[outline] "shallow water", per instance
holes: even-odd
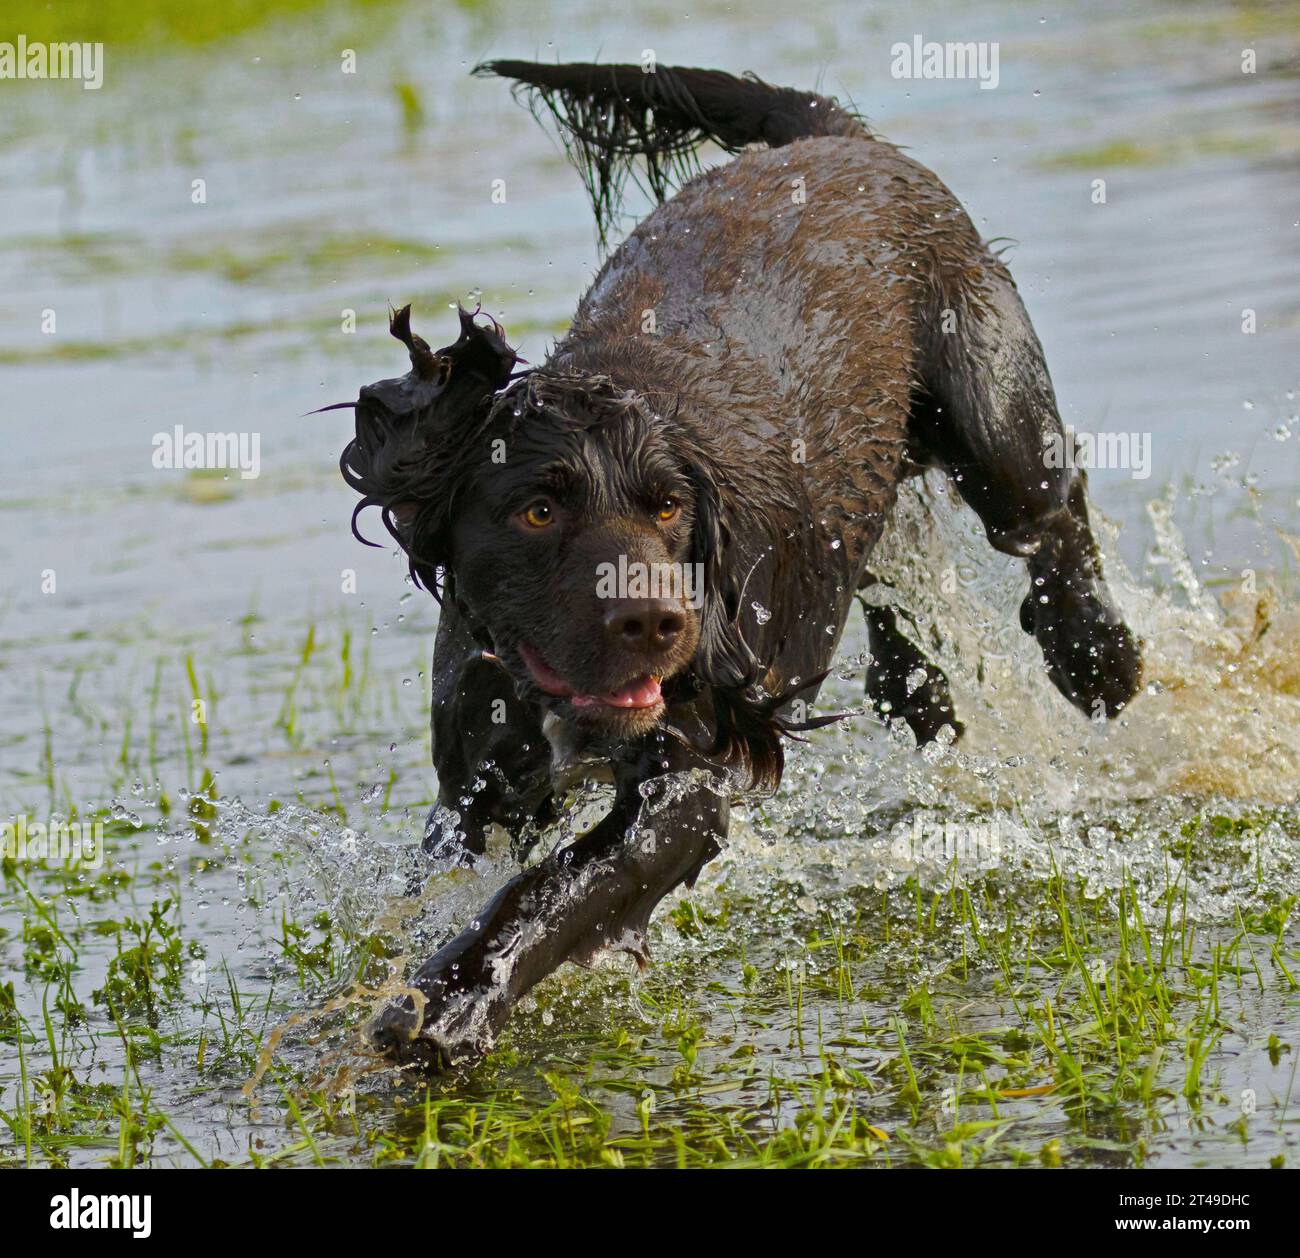
[[[1148,646],[1147,691],[1115,726],[1092,728],[1052,692],[1014,618],[1024,577],[988,549],[937,478],[909,492],[880,557],[955,689],[967,733],[957,748],[925,753],[861,716],[797,747],[780,797],[751,803],[696,891],[659,911],[651,973],[636,979],[617,958],[540,987],[489,1064],[433,1089],[451,1131],[444,1160],[507,1159],[508,1135],[466,1136],[466,1106],[497,1106],[532,1157],[701,1162],[807,1148],[826,1113],[871,1126],[850,1152],[861,1161],[1261,1164],[1296,1158],[1297,929],[1281,906],[1300,895],[1300,666],[1295,539],[1299,534],[1296,5],[1119,6],[825,6],[795,19],[779,4],[615,11],[600,5],[533,6],[526,30],[491,3],[441,11],[395,3],[315,7],[220,38],[141,40],[110,27],[105,88],[7,84],[1,126],[0,415],[11,471],[0,494],[0,817],[101,816],[109,850],[104,871],[6,866],[0,905],[0,958],[16,1011],[0,1002],[2,1156],[37,1161],[429,1160],[423,1085],[364,1059],[354,1029],[367,1008],[510,873],[506,851],[406,899],[429,798],[426,675],[436,611],[390,552],[362,550],[346,532],[351,496],[336,475],[348,414],[304,414],[402,366],[385,329],[386,303],[415,302],[417,328],[436,341],[456,299],[480,298],[538,362],[599,262],[578,179],[504,88],[464,77],[480,56],[594,57],[725,65],[838,93],[957,189],[984,234],[1017,240],[1010,255],[1071,425],[1151,434],[1151,476],[1094,469],[1116,596]],[[1136,909],[1169,950],[1161,1026],[1132,1014],[1133,1079],[1089,1002],[1131,962],[1118,924]],[[263,474],[254,480],[153,469],[151,437],[176,425],[260,433]],[[913,35],[1001,42],[1001,86],[891,79],[888,47]],[[859,704],[863,633],[853,625],[825,707]],[[128,962],[152,907],[165,904],[150,938],[147,995]],[[1081,970],[1060,939],[1085,927]],[[1195,994],[1232,972],[1213,1011]],[[358,50],[358,74],[339,74],[339,48]],[[1205,1048],[1199,1088],[1187,1090],[1188,1063]],[[554,1109],[570,1144],[542,1138]],[[1245,46],[1258,49],[1260,74],[1240,74]],[[489,202],[492,179],[507,179],[507,204]]]

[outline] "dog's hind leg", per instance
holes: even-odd
[[[896,608],[871,603],[859,594],[869,632],[870,659],[865,678],[865,692],[873,709],[885,720],[902,717],[912,731],[919,745],[933,741],[946,724],[960,737],[964,727],[955,717],[948,681],[942,671],[927,658],[916,644],[899,630]],[[860,591],[878,583],[878,579],[868,571],[859,582]]]
[[[1112,603],[1103,582],[1099,550],[1089,525],[1084,475],[1064,453],[1066,440],[1042,351],[1008,271],[981,245],[978,265],[938,270],[918,337],[924,356],[911,417],[912,435],[929,459],[947,468],[965,501],[977,512],[995,549],[1027,560],[1031,586],[1020,610],[1021,625],[1040,643],[1051,680],[1064,695],[1090,716],[1115,716],[1136,693],[1142,665],[1137,643]]]

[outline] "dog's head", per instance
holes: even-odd
[[[756,781],[772,781],[780,772],[779,725],[757,683],[762,670],[737,629],[738,591],[726,564],[728,533],[717,477],[686,427],[601,376],[534,371],[511,377],[517,358],[497,324],[482,326],[462,310],[460,339],[436,353],[410,332],[408,307],[393,317],[392,331],[411,351],[411,373],[364,388],[356,405],[356,435],[340,459],[344,477],[363,497],[353,518],[368,505],[379,505],[386,526],[408,554],[414,576],[443,600],[453,600],[483,647],[511,674],[519,693],[562,721],[579,737],[624,740],[652,731],[672,705],[713,689],[717,744],[712,750],[745,763]]]

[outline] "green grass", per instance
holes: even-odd
[[[23,31],[30,41],[75,40],[133,46],[154,46],[170,44],[199,46],[252,31],[275,19],[297,17],[338,5],[339,0],[327,4],[319,0],[227,0],[222,4],[196,5],[184,0],[60,0],[52,5],[48,0],[12,0],[6,6],[6,24],[12,31]],[[390,6],[390,0],[343,0],[357,10],[379,10]]]
[[[1124,168],[1147,169],[1163,166],[1224,158],[1252,157],[1257,158],[1285,155],[1300,150],[1300,128],[1287,126],[1249,135],[1224,132],[1202,132],[1175,144],[1123,139],[1109,140],[1096,145],[1074,149],[1040,160],[1037,164],[1047,170],[1084,171]]]
[[[466,1074],[432,1080],[394,1071],[365,1054],[357,1031],[379,990],[427,948],[362,885],[367,912],[347,908],[368,864],[312,893],[331,865],[358,853],[383,875],[382,844],[410,831],[428,802],[422,634],[385,640],[364,617],[338,615],[272,641],[255,607],[238,622],[132,663],[136,682],[115,693],[92,664],[46,694],[44,725],[20,745],[30,762],[8,788],[17,809],[99,819],[109,839],[110,864],[96,871],[53,862],[0,868],[0,1037],[14,1063],[0,1067],[0,1161],[21,1165],[808,1166],[1066,1166],[1193,1157],[1191,1137],[1215,1159],[1252,1166],[1295,1158],[1285,1123],[1300,1036],[1275,1033],[1300,1000],[1294,878],[1279,880],[1265,856],[1300,846],[1300,812],[1188,800],[1108,819],[1114,849],[1148,853],[1140,875],[1124,867],[1108,891],[1089,882],[1069,846],[1097,818],[1039,817],[1037,840],[1062,847],[1046,876],[1007,869],[915,877],[884,891],[843,874],[833,895],[808,896],[799,865],[820,861],[816,836],[799,839],[765,871],[724,864],[656,915],[653,969],[640,979],[618,964],[561,972],[533,992],[490,1057]],[[1230,913],[1207,919],[1198,895],[1205,885],[1233,886]],[[142,644],[117,644],[102,667],[117,675]],[[1242,1071],[1273,1080],[1246,1112]],[[111,806],[86,798],[87,749],[92,767]],[[282,784],[270,799],[254,783]]]

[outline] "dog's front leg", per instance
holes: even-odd
[[[519,700],[509,674],[477,644],[454,604],[448,603],[440,620],[433,661],[431,721],[433,761],[439,781],[438,800],[428,817],[423,848],[430,857],[468,863],[486,850],[488,829],[492,824],[502,825],[516,841],[523,827],[543,810],[550,794],[549,749],[533,707]]]
[[[643,964],[646,958],[645,934],[653,909],[674,887],[693,880],[705,862],[719,851],[728,820],[728,799],[707,774],[689,775],[701,762],[676,743],[645,750],[615,767],[616,795],[612,811],[586,835],[515,877],[495,895],[468,927],[417,970],[409,983],[418,995],[404,997],[381,1012],[368,1027],[373,1044],[396,1057],[440,1068],[476,1057],[488,1049],[520,996],[567,960],[584,961],[608,946],[628,950]]]

